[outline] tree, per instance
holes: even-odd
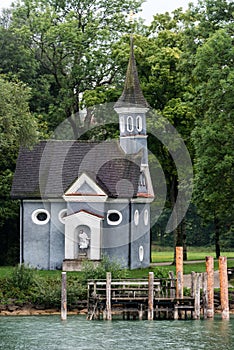
[[[0,263],[9,263],[16,262],[16,256],[15,251],[18,246],[18,240],[16,236],[17,231],[16,227],[19,210],[17,202],[12,202],[10,199],[10,191],[15,167],[15,163],[18,153],[19,145],[29,146],[36,141],[38,136],[37,129],[37,124],[35,119],[30,113],[28,103],[30,96],[30,90],[23,84],[19,82],[9,82],[0,75],[0,235],[1,243],[0,250]]]
[[[213,219],[215,228],[216,256],[219,257],[220,253],[220,233],[229,231],[233,224],[234,195],[233,182],[234,176],[233,169],[234,161],[233,134],[234,106],[233,97],[234,75],[234,65],[233,58],[234,54],[233,43],[232,26],[227,26],[225,30],[221,29],[211,36],[203,46],[197,51],[196,60],[196,66],[193,73],[196,84],[196,97],[195,101],[197,108],[197,112],[200,117],[197,121],[193,134],[193,140],[195,148],[195,186],[194,199],[201,214],[207,219]]]
[[[12,19],[7,32],[12,31],[19,40],[23,52],[30,52],[30,63],[33,59],[34,69],[27,82],[32,88],[31,110],[44,115],[51,129],[54,129],[60,122],[69,117],[73,128],[75,138],[77,138],[82,130],[82,123],[78,115],[81,103],[86,106],[87,91],[106,86],[111,83],[118,71],[115,62],[111,55],[112,44],[117,41],[122,34],[129,30],[129,22],[126,16],[130,9],[137,12],[143,0],[118,0],[114,2],[110,0],[85,0],[81,1],[67,0],[63,1],[51,0],[25,0],[22,5],[18,4],[12,12]],[[87,113],[85,123],[90,124],[90,114]]]

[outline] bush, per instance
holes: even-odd
[[[126,269],[121,268],[121,264],[116,261],[114,261],[110,260],[110,258],[104,255],[102,259],[98,264],[88,260],[84,261],[82,266],[83,276],[83,282],[87,283],[87,280],[92,279],[105,279],[106,277],[106,272],[111,272],[112,278],[115,279],[125,278],[127,274],[127,273]]]
[[[35,270],[31,269],[23,264],[16,267],[15,267],[8,281],[14,288],[18,288],[21,291],[27,291],[32,285],[35,281]]]

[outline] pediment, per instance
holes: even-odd
[[[108,198],[105,192],[92,180],[86,173],[82,173],[82,175],[78,177],[72,185],[68,188],[63,197],[66,201],[68,197],[69,198],[73,199],[76,197],[77,199],[80,195],[82,198],[87,197],[91,198],[92,197],[99,197],[104,199]]]

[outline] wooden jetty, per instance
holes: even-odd
[[[200,319],[201,315],[205,319],[214,317],[214,262],[211,256],[206,257],[206,273],[191,273],[191,283],[190,296],[184,296],[183,289],[183,251],[181,247],[176,247],[176,280],[172,272],[169,273],[170,278],[160,278],[154,279],[154,272],[149,272],[148,279],[134,279],[112,280],[111,273],[107,272],[105,280],[88,280],[88,293],[87,297],[88,305],[88,312],[87,319],[89,320],[102,318],[106,320],[111,320],[113,316],[122,316],[123,319],[146,319],[150,320],[159,319]],[[228,281],[227,257],[219,257],[219,264],[220,288],[222,319],[229,320]],[[61,320],[67,320],[67,301],[66,278],[66,272],[62,272],[61,301]],[[231,271],[233,274],[233,267]]]
[[[111,280],[111,274],[108,272],[106,280],[92,280],[88,281],[88,311],[87,320],[101,319],[110,320],[114,317],[121,317],[124,319],[146,319],[150,320],[159,319],[193,319],[200,315],[200,293],[198,302],[196,299],[196,292],[194,297],[188,296],[180,298],[176,297],[176,282],[174,277],[168,278],[154,279],[154,274],[150,271],[148,279],[135,279]]]

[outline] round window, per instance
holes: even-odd
[[[135,210],[134,216],[134,220],[136,227],[139,223],[139,211],[137,210]]]
[[[122,215],[119,211],[113,210],[109,210],[107,214],[107,221],[109,225],[117,225],[121,223],[122,219]]]
[[[146,226],[148,225],[149,217],[148,211],[147,208],[144,212],[144,222]]]
[[[36,209],[32,214],[32,220],[35,224],[40,225],[44,225],[48,223],[50,219],[50,214],[47,210],[43,209]]]
[[[67,209],[63,209],[59,212],[58,216],[59,220],[62,224],[66,224],[65,223],[64,217],[65,218],[67,214]]]

